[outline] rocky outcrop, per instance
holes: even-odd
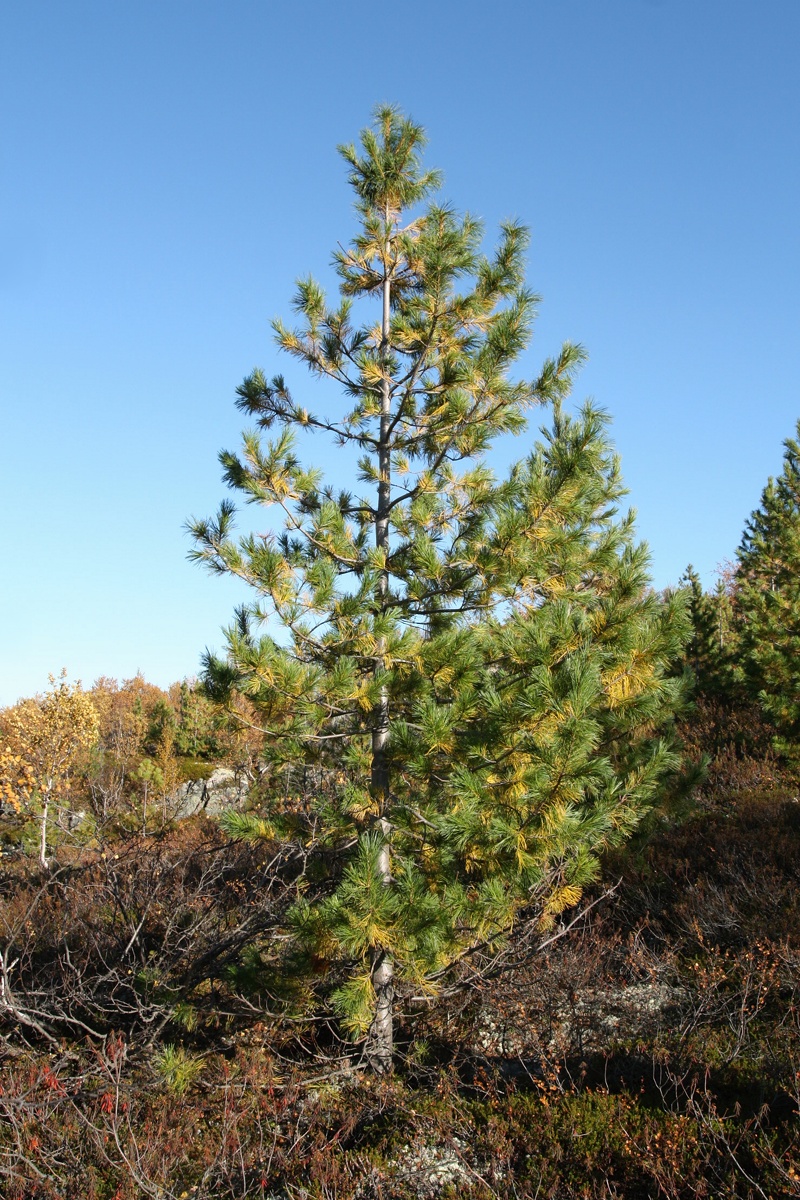
[[[502,1057],[523,1057],[538,1053],[546,1057],[606,1052],[617,1042],[651,1037],[674,1023],[686,998],[685,989],[654,979],[620,987],[588,987],[576,995],[551,997],[551,1003],[543,1006],[532,1004],[529,1013],[508,1014],[501,1020],[495,1010],[484,1009],[478,1017],[474,1050],[480,1053]]]
[[[251,784],[250,778],[227,767],[218,767],[208,778],[185,783],[174,792],[171,797],[175,819],[184,819],[201,813],[213,817],[232,807],[242,807],[246,801]]]

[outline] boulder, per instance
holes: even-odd
[[[226,767],[220,767],[215,769],[208,778],[184,783],[170,797],[175,819],[184,819],[202,813],[208,816],[217,816],[227,809],[244,806],[250,787],[250,781],[247,776]]]

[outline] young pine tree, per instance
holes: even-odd
[[[740,631],[740,651],[741,673],[746,685],[777,729],[782,750],[796,755],[800,732],[800,655],[797,650],[800,633],[800,425],[798,421],[797,440],[789,439],[785,442],[783,470],[776,480],[770,479],[762,494],[761,503],[749,519],[739,548],[736,597]]]
[[[687,590],[691,634],[684,651],[685,661],[692,670],[695,690],[700,698],[722,700],[731,699],[736,693],[734,670],[735,638],[733,631],[733,613],[731,600],[723,580],[719,579],[714,592],[709,594],[703,590],[700,578],[693,566],[689,564],[679,584]]]
[[[295,950],[302,947],[338,981],[329,999],[350,1036],[363,1040],[365,1059],[379,1072],[391,1069],[395,1006],[413,989],[433,990],[451,962],[479,944],[500,940],[524,914],[546,923],[578,899],[605,848],[627,836],[653,801],[677,759],[661,732],[669,723],[683,686],[667,670],[688,634],[683,595],[663,602],[648,589],[646,550],[635,543],[631,516],[616,513],[623,487],[601,414],[588,404],[574,417],[561,408],[584,353],[569,343],[533,382],[511,379],[512,365],[530,341],[535,299],[523,281],[527,232],[515,222],[503,225],[494,255],[482,254],[480,224],[433,200],[440,176],[421,167],[422,129],[393,109],[381,108],[358,148],[342,146],[360,224],[351,245],[335,254],[341,298],[332,306],[312,278],[300,280],[294,304],[299,326],[274,325],[278,347],[339,387],[346,405],[339,418],[296,402],[282,377],[254,372],[239,389],[238,406],[275,437],[265,443],[258,429],[245,433],[242,454],[221,454],[226,481],[245,501],[271,508],[281,520],[271,533],[235,538],[232,504],[224,501],[216,519],[192,522],[197,560],[248,581],[256,597],[227,632],[227,655],[206,658],[206,687],[217,697],[243,692],[255,708],[266,736],[266,814],[229,817],[228,831],[241,836],[267,836],[294,845],[304,866],[292,920]],[[355,488],[337,492],[295,454],[295,433],[314,430],[361,454]],[[550,425],[528,455],[500,480],[486,464],[493,438],[524,431],[528,410],[546,405]]]

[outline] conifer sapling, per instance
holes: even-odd
[[[224,501],[215,519],[192,522],[197,560],[251,584],[255,595],[227,632],[227,653],[205,661],[205,685],[215,697],[244,693],[259,714],[267,746],[260,808],[226,819],[232,835],[269,837],[295,853],[299,881],[290,939],[264,952],[274,962],[314,963],[316,999],[331,980],[328,1002],[378,1073],[392,1068],[395,1010],[411,993],[434,993],[449,966],[475,946],[503,939],[518,920],[553,921],[596,875],[600,853],[632,832],[677,764],[668,729],[683,686],[668,670],[687,635],[684,595],[660,600],[648,587],[646,549],[635,543],[632,516],[617,512],[624,490],[602,413],[589,404],[572,416],[563,407],[584,351],[570,343],[529,382],[510,373],[530,341],[536,299],[524,282],[527,231],[514,221],[503,224],[494,253],[482,253],[480,222],[436,201],[440,175],[422,168],[423,129],[385,106],[356,146],[342,146],[360,224],[350,245],[335,254],[340,296],[332,305],[313,278],[300,279],[294,302],[298,324],[274,323],[279,348],[340,388],[344,408],[339,417],[296,400],[283,377],[254,371],[239,388],[238,406],[254,420],[239,454],[221,454],[226,483],[245,500],[275,514],[272,533],[235,537],[233,504]],[[341,491],[300,462],[296,437],[311,430],[358,453],[358,478]],[[493,474],[487,456],[497,435],[523,432],[531,409],[547,413],[542,437],[504,478]]]

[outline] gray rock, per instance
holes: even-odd
[[[569,1001],[562,997],[545,1012],[541,1006],[532,1005],[531,1012],[498,1020],[494,1010],[484,1009],[477,1020],[474,1050],[491,1056],[526,1056],[537,1050],[558,1056],[567,1053],[582,1054],[607,1051],[615,1041],[652,1035],[673,1023],[686,995],[685,989],[654,979],[622,987],[587,987]]]
[[[463,1190],[475,1178],[485,1183],[484,1177],[468,1164],[469,1149],[463,1140],[453,1136],[446,1145],[420,1143],[403,1146],[400,1160],[389,1160],[384,1168],[373,1168],[357,1187],[356,1194],[359,1200],[380,1200],[386,1184],[403,1184],[403,1194],[417,1200],[434,1200],[444,1191]]]
[[[217,816],[230,807],[242,807],[246,801],[250,787],[250,779],[244,774],[240,774],[228,767],[218,767],[208,778],[188,782],[180,786],[169,798],[175,819],[184,819],[202,813],[208,816]]]

